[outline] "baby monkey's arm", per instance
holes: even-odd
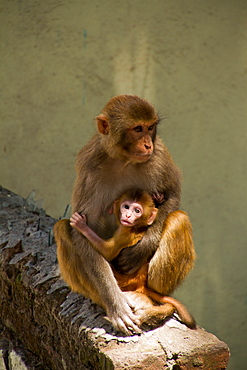
[[[70,219],[70,225],[75,228],[85,236],[96,250],[106,259],[110,261],[116,257],[119,253],[122,248],[120,249],[115,246],[114,239],[114,237],[107,240],[104,240],[99,237],[87,224],[86,217],[86,215],[80,215],[78,212],[74,213]]]

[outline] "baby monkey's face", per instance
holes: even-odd
[[[136,202],[125,200],[120,206],[120,223],[125,226],[135,226],[138,221],[143,214],[143,210],[142,206],[138,203],[134,203]]]

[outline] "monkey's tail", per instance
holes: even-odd
[[[191,329],[195,329],[196,327],[196,322],[195,320],[184,305],[173,297],[160,295],[160,294],[148,288],[147,287],[147,292],[146,290],[147,295],[153,299],[157,302],[163,304],[168,303],[172,305],[174,307],[182,322]]]

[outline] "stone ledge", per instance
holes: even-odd
[[[113,330],[109,322],[105,319],[103,311],[89,300],[77,294],[71,292],[63,281],[59,277],[56,255],[56,244],[49,245],[49,233],[56,221],[40,210],[30,211],[29,206],[25,200],[5,189],[0,188],[0,296],[1,318],[4,324],[26,347],[30,351],[39,357],[47,367],[53,370],[116,369],[162,369],[185,370],[196,369],[221,370],[226,368],[229,358],[229,350],[226,344],[199,327],[195,330],[190,330],[175,319],[170,319],[162,327],[144,333],[140,336],[125,337]]]

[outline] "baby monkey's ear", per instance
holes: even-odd
[[[117,210],[118,202],[119,204],[119,199],[116,199],[112,205],[108,210],[108,214],[116,214]]]
[[[153,208],[147,221],[147,225],[151,225],[154,221],[157,215],[158,210],[157,208]]]

